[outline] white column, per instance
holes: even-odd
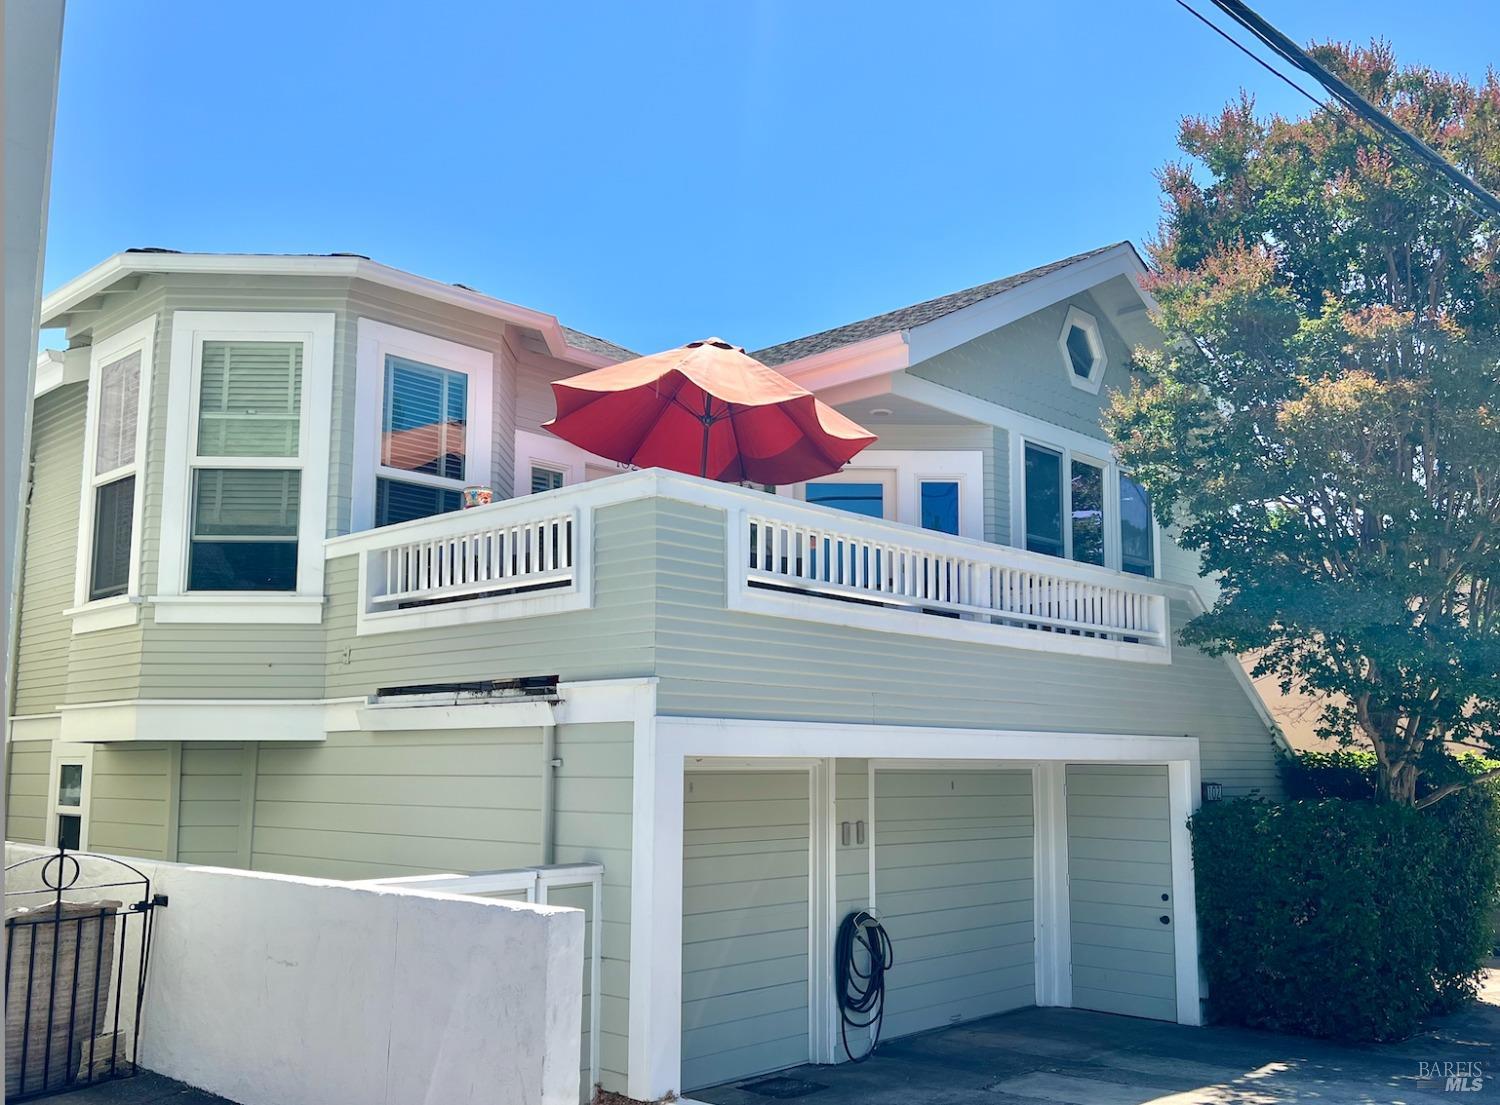
[[[1178,760],[1168,764],[1171,857],[1178,1023],[1197,1026],[1203,1022],[1200,1001],[1198,934],[1196,919],[1195,886],[1188,819],[1200,804],[1199,766],[1196,760]]]
[[[1035,836],[1034,906],[1036,921],[1036,1003],[1040,1006],[1072,1006],[1070,909],[1069,903],[1066,792],[1066,765],[1061,762],[1042,762],[1033,769]]]

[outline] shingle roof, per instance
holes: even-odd
[[[752,355],[765,364],[775,366],[832,349],[927,323],[1076,263],[1128,244],[1121,242],[1084,252],[1023,272],[886,313],[756,351]]]
[[[615,357],[620,360],[635,359],[639,354],[601,338],[562,325],[563,331],[568,345],[581,350]]]

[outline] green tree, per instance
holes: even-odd
[[[1223,587],[1216,605],[1183,628],[1183,640],[1212,651],[1249,654],[1286,689],[1298,683],[1322,702],[1320,731],[1347,744],[1368,741],[1378,760],[1378,796],[1392,802],[1428,806],[1463,784],[1416,787],[1449,740],[1497,750],[1500,716],[1500,220],[1339,110],[1319,110],[1306,119],[1260,118],[1244,94],[1216,118],[1184,120],[1179,145],[1190,157],[1161,171],[1165,214],[1151,251],[1156,270],[1148,281],[1168,343],[1164,352],[1141,352],[1131,390],[1116,394],[1106,421],[1121,456],[1151,492],[1160,521],[1181,523],[1181,538]],[[1481,86],[1422,68],[1398,67],[1388,45],[1318,45],[1314,56],[1491,191],[1500,190],[1500,78],[1492,71]]]

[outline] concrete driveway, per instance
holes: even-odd
[[[1074,1010],[1028,1009],[885,1044],[866,1064],[797,1068],[775,1077],[786,1081],[751,1080],[691,1093],[690,1098],[716,1105],[764,1105],[790,1099],[812,1105],[1200,1105],[1279,1105],[1286,1102],[1315,1102],[1321,1105],[1461,1105],[1465,1102],[1500,1101],[1500,971],[1491,970],[1484,1001],[1433,1024],[1427,1031],[1399,1044],[1351,1047],[1274,1034],[1224,1028],[1187,1028],[1163,1023]],[[1447,1088],[1439,1063],[1463,1064],[1483,1081],[1476,1089]]]

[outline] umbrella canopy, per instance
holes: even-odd
[[[837,472],[853,456],[876,440],[876,436],[815,398],[812,393],[717,337],[554,382],[557,416],[543,426],[557,436],[601,456],[640,467],[660,467],[719,480],[787,484]]]

